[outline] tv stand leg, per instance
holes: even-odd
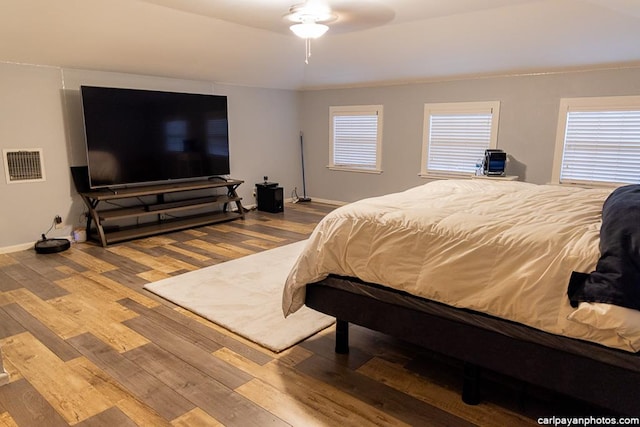
[[[106,236],[103,229],[99,215],[97,211],[97,205],[101,202],[97,199],[94,199],[86,195],[81,193],[81,197],[88,209],[87,215],[87,219],[86,228],[87,238],[89,238],[91,232],[90,230],[92,221],[94,223],[98,237],[98,239],[103,247],[107,246]]]

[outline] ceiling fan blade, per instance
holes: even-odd
[[[379,26],[389,22],[393,20],[395,16],[395,11],[388,6],[374,0],[333,0],[328,2],[332,12],[337,15],[337,19],[330,24],[331,31],[336,33],[356,31]]]

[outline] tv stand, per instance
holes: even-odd
[[[245,217],[245,211],[235,189],[245,181],[237,180],[210,180],[139,186],[115,189],[108,189],[79,192],[88,209],[86,229],[88,238],[97,241],[104,247],[112,243],[236,219]],[[99,210],[98,205],[102,202],[112,202],[118,200],[117,207]],[[168,201],[164,200],[166,194],[181,194],[184,198]],[[226,194],[202,194],[208,191],[226,187]],[[118,225],[127,220],[135,220],[133,224]],[[235,203],[236,210],[229,209],[230,205]],[[156,196],[151,200],[145,200],[151,196]]]

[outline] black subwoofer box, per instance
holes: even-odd
[[[284,208],[283,192],[283,188],[277,186],[277,183],[265,183],[261,184],[256,184],[257,192],[257,210],[274,213],[283,212]]]

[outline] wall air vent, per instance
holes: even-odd
[[[45,176],[42,155],[42,149],[3,149],[4,166],[7,183],[19,183],[39,181],[45,181]]]

